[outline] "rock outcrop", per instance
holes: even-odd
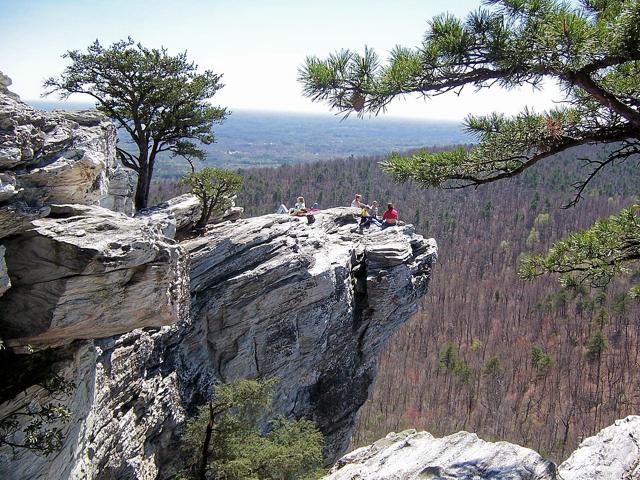
[[[416,479],[460,480],[475,479],[528,480],[640,480],[640,416],[629,416],[604,429],[594,436],[585,439],[566,461],[558,467],[532,450],[505,442],[492,443],[481,440],[473,433],[461,432],[441,438],[434,438],[430,433],[411,430],[399,433],[392,433],[371,445],[357,449],[339,459],[324,480],[407,480]]]
[[[304,218],[275,215],[212,226],[205,236],[176,244],[175,234],[192,226],[201,212],[198,200],[188,194],[132,216],[132,177],[116,164],[114,126],[97,112],[41,112],[27,106],[7,90],[11,80],[0,77],[0,339],[14,352],[41,351],[32,358],[53,358],[47,368],[76,383],[72,395],[56,399],[72,411],[71,422],[59,425],[65,440],[61,450],[48,458],[23,449],[0,448],[0,476],[4,478],[169,478],[176,468],[175,450],[185,416],[206,399],[216,383],[244,377],[280,377],[274,406],[284,416],[313,418],[326,436],[325,457],[329,462],[346,449],[357,412],[375,376],[376,358],[386,339],[415,311],[418,299],[426,292],[437,248],[407,225],[357,236],[351,209],[337,209],[320,212],[312,225]],[[54,399],[40,381],[22,378],[21,393],[4,396],[0,416],[14,410],[33,411]],[[234,206],[213,223],[238,218],[243,209]],[[11,357],[12,364],[20,365],[20,357]]]
[[[426,432],[408,430],[400,433],[393,433],[371,445],[357,449],[338,460],[325,480],[413,480],[423,479],[454,480],[479,479],[522,480],[557,480],[555,465],[532,450],[505,442],[490,443],[483,440],[473,433],[461,432],[441,438],[436,438]]]
[[[12,289],[0,299],[0,336],[12,347],[50,348],[79,339],[101,338],[128,332],[137,328],[156,327],[176,323],[188,317],[188,286],[187,259],[185,251],[144,223],[100,207],[72,205],[53,206],[49,217],[33,221],[31,229],[18,236],[5,239],[6,260],[12,281]]]
[[[173,245],[162,233],[174,231],[191,210],[174,208],[170,214],[154,213],[131,218],[93,206],[52,206],[50,217],[35,221],[33,230],[5,239],[13,285],[0,300],[0,315],[13,345],[35,344],[40,348],[74,342],[62,348],[68,359],[57,368],[78,384],[74,394],[65,401],[75,417],[64,429],[65,442],[61,451],[49,459],[21,451],[13,461],[8,450],[0,464],[0,478],[46,478],[54,472],[61,478],[167,478],[174,472],[176,447],[185,415],[207,398],[215,383],[242,377],[281,377],[276,396],[276,410],[291,417],[305,416],[315,420],[327,438],[326,459],[330,461],[346,448],[357,411],[365,400],[375,374],[376,357],[385,339],[414,312],[419,298],[426,292],[436,254],[435,242],[417,235],[409,225],[361,236],[354,233],[355,223],[350,209],[328,210],[317,215],[315,223],[286,215],[270,215],[211,227],[206,236]],[[180,250],[189,253],[190,263],[190,299],[180,306],[181,295],[171,295],[169,284],[180,284]],[[0,412],[47,399],[42,387],[33,386],[0,407]],[[187,319],[160,315],[172,297],[175,301],[167,311],[178,312],[190,306],[191,314]],[[16,308],[25,308],[30,327],[23,330],[25,321],[5,315]],[[136,328],[131,332],[104,338],[117,332]],[[20,260],[10,252],[25,252]],[[27,306],[27,298],[39,300]]]
[[[116,209],[127,210],[127,202],[116,199],[123,196],[126,189],[123,171],[116,162],[116,130],[113,124],[103,115],[95,111],[73,112],[58,111],[46,112],[29,107],[7,89],[12,82],[0,72],[1,81],[0,96],[0,206],[8,201],[19,202],[22,207],[35,207],[55,203],[73,203],[90,205],[109,204]],[[109,180],[113,175],[116,183],[110,191]],[[0,223],[0,232],[4,225]]]
[[[376,359],[382,345],[398,326],[415,312],[418,299],[426,292],[436,252],[435,242],[416,234],[411,226],[399,227],[361,237],[353,233],[355,225],[351,209],[332,209],[316,214],[316,223],[309,225],[306,219],[284,215],[271,215],[214,227],[207,236],[181,244],[191,253],[192,330],[184,343],[184,368],[198,389],[193,395],[202,395],[217,378],[225,381],[246,377],[281,377],[275,401],[278,410],[288,415],[312,418],[326,435],[326,457],[329,461],[347,448],[356,413],[367,397],[369,387],[374,378]]]
[[[559,471],[561,480],[584,480],[599,479],[632,480],[640,479],[640,416],[629,416],[604,429],[594,436],[585,439],[567,460],[560,465]]]

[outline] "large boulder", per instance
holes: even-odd
[[[64,203],[98,204],[100,200],[108,194],[108,175],[115,167],[115,127],[106,117],[94,111],[70,113],[60,111],[46,112],[33,109],[16,98],[0,93],[0,171],[13,176],[17,185],[23,190],[22,197],[31,204]]]
[[[566,461],[561,464],[559,468],[561,480],[589,480],[596,479],[635,480],[640,479],[640,416],[630,416],[617,421],[612,425],[602,430],[597,434],[584,440]]]
[[[0,300],[0,335],[10,346],[40,348],[56,346],[78,339],[106,337],[139,328],[172,324],[185,319],[188,314],[188,288],[187,259],[184,251],[145,223],[99,207],[69,205],[53,206],[50,217],[32,221],[33,228],[18,236],[5,238],[6,261],[12,280],[12,288]]]
[[[196,196],[191,194],[184,194],[173,198],[156,206],[142,210],[136,213],[136,217],[148,221],[150,224],[158,226],[165,236],[173,239],[178,231],[184,231],[192,229],[202,213],[202,204]]]
[[[129,216],[133,216],[135,209],[133,199],[135,192],[135,177],[132,171],[124,168],[119,165],[109,173],[109,183],[107,195],[100,200],[100,206],[110,210],[123,213]]]
[[[371,445],[357,449],[340,459],[323,480],[417,480],[421,479],[454,480],[558,480],[555,465],[532,450],[505,442],[486,442],[473,433],[461,432],[441,438],[436,438],[427,432],[417,432],[413,429],[398,433],[391,433],[384,438]]]

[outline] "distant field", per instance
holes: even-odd
[[[222,166],[230,168],[244,168],[258,166],[274,166],[353,156],[366,156],[430,146],[439,146],[471,142],[470,138],[463,132],[460,124],[449,122],[426,121],[379,118],[364,119],[352,118],[344,119],[331,115],[309,115],[269,112],[234,111],[224,124],[215,127],[216,143],[206,146],[208,155],[206,163],[213,166]],[[158,176],[167,177],[178,176],[187,167],[183,160],[166,158],[159,166]],[[47,110],[58,108],[77,110],[91,108],[89,104],[30,101],[34,107]]]

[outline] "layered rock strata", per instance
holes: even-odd
[[[31,108],[8,90],[11,81],[0,72],[0,208],[11,200],[23,208],[36,208],[53,203],[72,203],[96,205],[102,203],[119,211],[131,210],[130,205],[124,198],[130,198],[130,180],[116,162],[116,128],[105,116],[95,111],[73,112],[60,111],[46,112]],[[114,184],[110,190],[109,178],[114,177]],[[0,231],[4,230],[4,224],[0,222]]]
[[[293,417],[305,416],[315,420],[327,438],[326,459],[330,461],[345,450],[358,408],[364,402],[375,373],[376,356],[385,339],[414,312],[419,298],[426,292],[436,254],[435,242],[417,235],[409,225],[361,236],[354,233],[355,222],[349,209],[331,209],[318,215],[312,226],[303,218],[274,215],[221,224],[210,229],[206,236],[174,245],[161,232],[175,231],[183,210],[131,218],[96,207],[53,206],[51,217],[35,221],[33,230],[6,240],[7,252],[23,251],[28,254],[21,260],[8,260],[14,286],[0,299],[0,312],[10,312],[18,304],[25,306],[29,322],[37,326],[37,336],[27,336],[20,320],[3,318],[17,343],[34,342],[40,349],[65,343],[66,360],[57,368],[78,384],[72,396],[64,400],[74,414],[71,424],[63,426],[65,442],[60,452],[47,459],[21,450],[15,458],[5,449],[0,468],[2,478],[47,478],[55,472],[59,478],[169,478],[176,470],[175,454],[184,417],[209,396],[215,383],[243,377],[280,377],[276,397],[277,412]],[[144,329],[171,297],[167,282],[145,281],[148,269],[169,273],[171,251],[178,255],[182,250],[190,255],[190,275],[181,279],[190,283],[191,299],[184,300],[192,315],[172,325]],[[48,399],[41,387],[33,386],[0,407],[0,412]],[[130,333],[103,338],[112,329],[133,329]],[[35,307],[26,303],[39,297]]]
[[[208,235],[182,244],[191,254],[192,330],[183,343],[184,369],[198,388],[194,395],[204,393],[216,379],[226,381],[246,377],[281,377],[275,401],[278,410],[288,415],[313,419],[326,436],[326,457],[329,461],[346,449],[357,410],[364,403],[375,374],[376,357],[386,339],[415,312],[418,300],[426,291],[436,254],[436,243],[416,234],[411,226],[377,231],[363,237],[354,233],[355,225],[351,209],[332,209],[317,214],[315,223],[309,226],[306,219],[281,215],[271,215],[214,227]]]
[[[106,337],[140,328],[173,324],[188,317],[188,296],[187,257],[182,249],[147,225],[121,214],[98,207],[73,205],[63,206],[53,205],[49,217],[33,221],[31,230],[4,240],[6,259],[13,286],[0,300],[0,336],[12,347],[50,348],[76,340]]]

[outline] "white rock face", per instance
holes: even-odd
[[[130,173],[119,166],[116,160],[116,128],[106,117],[96,111],[70,112],[59,111],[47,112],[34,109],[22,102],[19,97],[8,90],[11,80],[0,73],[0,204],[11,197],[31,207],[55,203],[72,203],[92,205],[102,205],[113,210],[132,215],[133,211],[132,195],[133,187]]]
[[[640,479],[640,416],[629,416],[624,419],[616,421],[614,425],[607,427],[594,436],[585,439],[568,459],[560,465],[559,470],[562,480],[589,480],[593,479],[632,480]]]
[[[52,206],[51,217],[32,221],[33,228],[19,236],[5,239],[7,265],[13,281],[12,289],[0,299],[0,336],[12,347],[30,346],[34,348],[54,347],[78,339],[107,337],[139,328],[172,324],[188,317],[188,297],[187,258],[183,249],[171,243],[144,223],[99,207],[71,206]]]
[[[202,396],[218,378],[226,381],[239,378],[279,376],[282,380],[276,393],[276,408],[287,415],[311,417],[326,435],[325,458],[332,460],[347,448],[356,413],[366,398],[375,374],[377,356],[386,339],[415,312],[418,300],[426,291],[437,250],[435,242],[416,234],[411,226],[391,228],[381,232],[376,228],[364,236],[357,235],[351,208],[325,210],[315,216],[316,222],[310,225],[306,219],[287,215],[268,215],[213,227],[205,237],[182,243],[191,253],[192,330],[183,343],[185,368],[196,381],[197,395]]]
[[[100,206],[116,212],[121,212],[128,216],[133,216],[135,210],[133,201],[133,197],[135,193],[135,182],[133,173],[131,171],[119,166],[117,166],[109,175],[109,183],[107,195],[100,199]]]
[[[14,176],[16,185],[23,189],[23,197],[29,204],[68,203],[96,204],[108,194],[108,176],[115,168],[115,127],[106,117],[94,111],[68,113],[60,111],[46,112],[36,110],[28,106],[15,97],[0,93],[0,170],[6,170],[5,174]]]
[[[209,230],[208,235],[177,246],[160,236],[164,224],[155,224],[149,216],[129,218],[97,207],[53,206],[50,218],[34,221],[35,229],[7,240],[7,251],[25,251],[22,260],[10,254],[9,268],[17,282],[0,299],[0,322],[19,332],[25,320],[44,330],[34,337],[18,333],[19,344],[53,345],[75,338],[93,338],[58,349],[71,359],[63,372],[80,385],[67,402],[75,417],[65,429],[65,446],[51,459],[25,452],[13,459],[7,450],[0,450],[0,478],[146,479],[169,478],[175,473],[179,435],[185,412],[204,402],[215,383],[242,377],[279,376],[282,380],[277,391],[276,410],[291,417],[305,416],[314,419],[327,437],[326,459],[331,460],[346,449],[357,412],[374,378],[377,356],[385,339],[415,311],[418,300],[426,291],[436,254],[435,242],[417,235],[409,225],[363,236],[352,233],[355,225],[349,208],[323,211],[310,226],[304,218],[274,215],[221,224]],[[162,326],[161,314],[172,290],[156,276],[146,276],[149,269],[168,275],[167,267],[172,265],[172,250],[185,247],[191,255],[191,317],[174,325],[113,336],[111,329],[143,327],[148,319]],[[47,401],[40,387],[31,387],[0,408],[0,414],[20,402]],[[10,314],[20,307],[26,312],[21,323]],[[124,296],[122,290],[139,288]]]
[[[76,386],[70,398],[59,394],[54,400],[69,407],[72,413],[71,421],[61,426],[66,442],[61,450],[47,457],[22,449],[16,450],[15,455],[8,449],[0,449],[0,478],[7,479],[79,480],[96,479],[156,479],[159,474],[159,466],[169,462],[167,455],[174,457],[179,424],[184,421],[184,412],[180,396],[176,373],[163,372],[168,341],[175,341],[176,326],[172,326],[153,331],[137,330],[115,338],[82,342],[69,349],[62,349],[61,356],[71,356],[68,360],[60,361],[57,367],[61,374],[73,380]],[[33,386],[12,400],[0,405],[0,415],[17,408],[23,409],[51,401],[46,391],[38,386]]]
[[[492,443],[484,441],[472,433],[462,432],[441,438],[436,438],[426,432],[418,432],[410,430],[400,433],[392,433],[372,445],[358,449],[341,458],[323,480],[411,480],[415,479],[454,480],[553,480],[557,479],[555,465],[532,450],[505,442]]]
[[[155,225],[159,227],[161,232],[167,237],[173,239],[177,231],[192,228],[200,217],[202,210],[202,206],[196,195],[185,194],[173,198],[157,206],[148,208],[137,212],[136,217],[148,221],[151,225]]]

